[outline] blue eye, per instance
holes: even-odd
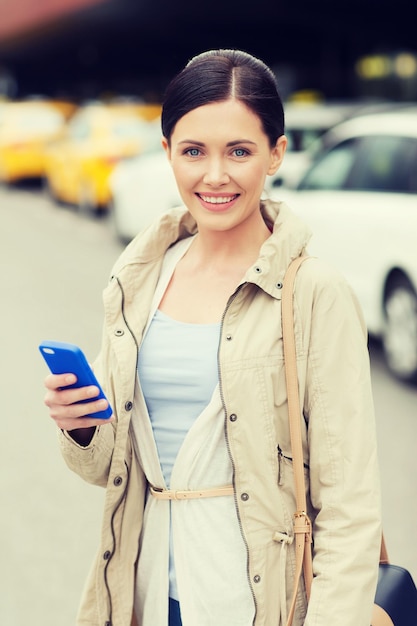
[[[191,148],[187,150],[186,153],[187,154],[192,157],[198,157],[200,154],[200,150],[196,148]]]
[[[247,155],[248,154],[247,150],[246,150],[242,148],[236,148],[234,151],[235,156],[239,157],[243,157]]]

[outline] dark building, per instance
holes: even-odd
[[[160,98],[167,80],[194,54],[213,47],[239,47],[261,57],[276,70],[284,97],[297,90],[316,90],[328,98],[343,98],[361,95],[384,96],[396,99],[417,99],[417,67],[414,55],[417,51],[412,0],[348,0],[259,0],[249,3],[237,0],[120,0],[1,0],[0,5],[0,93],[19,97],[34,94],[69,96],[79,99],[93,98],[108,94],[136,95],[148,99]],[[370,57],[358,67],[357,62],[364,57]]]

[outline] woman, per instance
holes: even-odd
[[[105,316],[102,350],[95,367],[115,413],[111,424],[84,417],[85,406],[73,403],[98,395],[95,388],[64,390],[75,379],[70,375],[47,377],[46,405],[59,428],[63,454],[70,468],[90,482],[107,488],[101,545],[81,605],[78,623],[87,626],[129,626],[133,617],[142,626],[164,626],[182,623],[186,626],[276,626],[285,624],[293,587],[294,557],[292,517],[295,505],[281,331],[281,285],[289,262],[304,253],[311,234],[284,204],[261,200],[265,178],[278,170],[286,149],[283,108],[272,72],[260,61],[241,51],[218,50],[197,55],[168,86],[162,114],[163,143],[185,205],[166,214],[130,244],[117,263],[104,294]],[[369,626],[376,583],[380,540],[378,472],[366,332],[356,299],[342,277],[315,258],[300,268],[295,289],[295,326],[301,403],[304,411],[303,431],[308,503],[314,538],[314,577],[308,610],[302,585],[293,624]],[[103,401],[91,401],[89,413],[99,409]]]

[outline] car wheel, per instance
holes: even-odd
[[[387,364],[391,372],[399,379],[405,382],[417,383],[417,294],[408,278],[403,275],[397,275],[387,286],[384,303],[385,325],[383,336],[383,346]]]

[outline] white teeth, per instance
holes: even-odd
[[[232,196],[218,197],[205,196],[201,194],[199,194],[203,201],[214,204],[218,204],[227,203],[231,201],[237,197],[236,195]]]

